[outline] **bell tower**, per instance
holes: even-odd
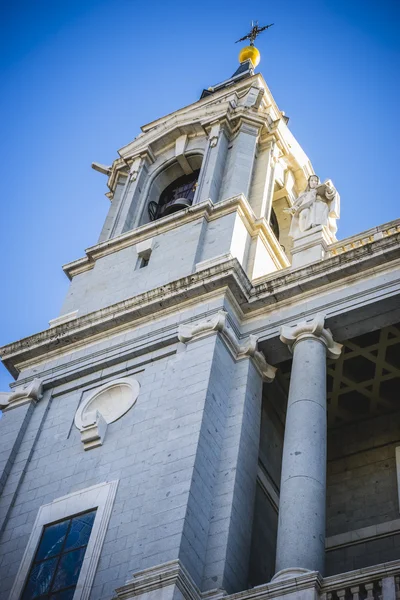
[[[286,213],[312,173],[311,163],[289,130],[287,117],[277,106],[261,74],[253,72],[260,58],[258,50],[251,44],[240,51],[240,66],[230,78],[204,90],[199,101],[143,126],[137,138],[118,151],[118,158],[109,166],[93,163],[93,168],[108,176],[110,207],[97,246],[88,249],[85,257],[63,267],[72,283],[60,315],[85,314],[199,271],[205,265],[236,259],[251,282],[290,265],[292,244],[289,234],[291,217]],[[146,256],[146,271],[139,270],[131,265],[140,264],[143,251]],[[114,285],[108,284],[111,275]],[[102,288],[101,294],[93,291]]]
[[[379,362],[382,382],[390,380],[381,353],[394,343],[393,314],[398,314],[398,305],[390,295],[398,259],[397,224],[341,245],[335,238],[340,198],[331,181],[321,183],[304,151],[289,130],[289,118],[279,109],[262,75],[255,71],[261,56],[253,41],[265,28],[253,24],[233,75],[203,91],[199,100],[143,126],[137,137],[118,150],[112,165],[92,164],[107,179],[109,210],[97,243],[63,268],[71,283],[59,315],[51,320],[46,330],[0,349],[2,360],[16,381],[1,396],[0,444],[4,451],[0,465],[0,558],[11,553],[0,566],[4,590],[0,600],[62,597],[71,600],[217,600],[239,592],[241,598],[351,598],[377,600],[378,595],[359,595],[349,583],[323,582],[326,554],[340,552],[342,531],[334,531],[329,547],[325,540],[327,483],[328,392],[330,420],[358,417],[359,397],[352,408],[337,399],[349,391],[368,395],[372,408],[376,385],[356,360],[352,368],[361,382],[352,382],[342,361],[351,360],[358,347],[364,359]],[[372,337],[363,351],[361,338],[370,319],[381,319],[386,332],[378,346]],[[363,573],[356,584],[380,587]],[[341,343],[350,335],[355,338],[343,357]],[[375,305],[379,294],[383,297],[381,309]]]

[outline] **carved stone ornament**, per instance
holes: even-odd
[[[195,337],[200,335],[209,334],[215,331],[222,331],[225,326],[227,312],[220,310],[212,318],[193,324],[179,326],[178,335],[179,341],[186,343],[190,341]]]
[[[3,393],[0,394],[0,409],[6,410],[18,406],[25,404],[32,401],[37,403],[42,397],[42,381],[36,378],[23,386],[17,388],[11,394]]]
[[[219,137],[216,135],[215,135],[211,137],[209,141],[211,149],[217,146],[218,141]]]
[[[327,356],[332,359],[338,359],[342,350],[342,345],[334,341],[331,331],[329,329],[325,329],[324,326],[326,315],[318,313],[312,321],[303,321],[294,327],[284,326],[281,327],[280,336],[281,341],[289,346],[289,350],[293,351],[293,347],[296,342],[305,339],[316,338],[325,344],[327,351]]]
[[[141,161],[140,157],[139,157],[134,160],[133,161],[130,167],[129,172],[129,180],[134,183],[137,179],[141,166],[142,161]]]
[[[130,181],[135,182],[138,176],[138,172],[136,169],[135,171],[131,171],[130,174]]]
[[[308,230],[321,225],[324,226],[334,241],[337,228],[336,220],[340,218],[340,196],[330,180],[320,183],[318,175],[310,175],[307,187],[298,197],[290,208],[284,209],[284,211],[292,215],[292,219],[289,234],[295,240]]]
[[[231,352],[237,360],[243,359],[247,357],[251,357],[255,365],[265,381],[270,382],[275,378],[276,368],[268,364],[263,354],[257,348],[258,343],[256,336],[251,335],[245,340],[244,344],[240,344],[234,332],[229,326],[227,320],[228,313],[224,310],[220,310],[211,318],[194,324],[184,325],[180,325],[178,333],[178,339],[182,342],[186,344],[196,338],[203,337],[219,331]]]
[[[97,389],[90,394],[78,408],[75,415],[75,426],[81,431],[81,440],[86,451],[103,444],[108,425],[120,418],[130,410],[136,402],[140,389],[140,384],[135,378],[123,378],[108,383]]]

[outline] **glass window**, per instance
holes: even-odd
[[[96,513],[96,509],[88,512],[68,518],[62,521],[45,526],[27,580],[21,600],[72,600]]]

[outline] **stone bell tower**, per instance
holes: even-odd
[[[10,392],[1,393],[0,550],[0,599],[59,598],[77,600],[144,599],[212,599],[243,591],[241,598],[255,598],[249,586],[263,584],[269,598],[302,591],[311,598],[321,591],[325,551],[326,446],[326,362],[339,359],[342,349],[326,320],[344,336],[354,329],[351,318],[368,307],[368,300],[352,305],[350,317],[339,327],[337,315],[345,295],[334,287],[345,285],[348,304],[362,272],[374,268],[374,277],[379,279],[378,253],[388,271],[396,248],[384,239],[369,237],[370,250],[342,261],[334,233],[339,199],[331,181],[321,184],[313,174],[311,163],[289,130],[288,118],[279,110],[261,74],[254,73],[260,56],[252,42],[240,54],[240,66],[230,78],[205,90],[196,102],[143,126],[140,135],[121,149],[112,165],[93,164],[93,168],[107,176],[109,211],[97,244],[63,268],[71,283],[59,316],[51,320],[49,329],[1,348],[2,360],[16,380]],[[277,367],[293,356],[287,416],[283,377]]]
[[[132,573],[172,563],[178,578],[187,577],[202,591],[220,588],[233,592],[247,586],[256,480],[263,383],[273,381],[275,372],[258,348],[257,337],[244,326],[238,305],[251,289],[251,283],[290,266],[289,209],[312,173],[311,164],[288,128],[288,118],[279,110],[262,76],[253,72],[260,56],[252,44],[241,52],[240,65],[232,77],[205,90],[198,101],[146,125],[134,140],[119,150],[113,165],[92,164],[94,169],[108,176],[110,208],[97,244],[87,249],[85,256],[63,267],[71,283],[59,317],[51,319],[49,330],[3,349],[3,360],[17,380],[13,393],[3,402],[4,414],[0,426],[16,432],[7,463],[12,470],[14,448],[19,448],[21,428],[31,429],[38,438],[29,445],[32,459],[26,463],[27,474],[10,496],[3,487],[9,502],[3,525],[6,529],[16,501],[25,495],[37,469],[49,474],[32,506],[25,533],[37,532],[37,511],[61,497],[84,490],[113,481],[114,511],[102,527],[100,559],[111,545],[120,556],[109,583],[94,562],[90,570],[92,598],[109,598],[113,589],[123,586]],[[16,598],[26,587],[35,553],[32,537],[25,537],[28,550],[17,577],[13,574],[11,598]],[[84,512],[91,504],[76,500],[72,513]],[[45,432],[52,422],[55,435]],[[50,470],[55,457],[59,469]],[[116,539],[112,527],[119,527]]]

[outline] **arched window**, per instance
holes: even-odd
[[[152,221],[191,206],[193,201],[197,185],[200,170],[199,169],[188,175],[181,176],[165,188],[161,194],[158,202],[151,201],[148,206],[149,216]]]

